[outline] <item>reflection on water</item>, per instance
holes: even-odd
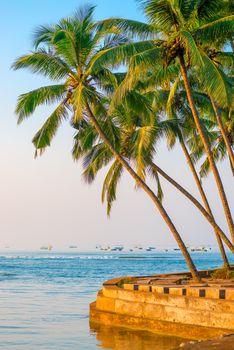
[[[138,260],[133,256],[123,259],[126,253],[87,253],[25,252],[18,253],[14,252],[0,252],[0,348],[6,350],[94,350],[98,349],[129,350],[169,350],[179,345],[181,340],[155,335],[149,333],[116,328],[112,329],[105,327],[89,328],[89,303],[95,300],[97,292],[105,280],[118,276],[131,275],[146,275],[174,271],[183,271],[187,268],[181,253],[148,253],[145,260],[146,253],[138,254]],[[200,254],[195,252],[193,255],[195,262],[199,269],[207,267],[218,267],[221,263],[219,255],[215,253]]]
[[[185,342],[185,340],[181,338],[164,336],[165,335],[158,335],[147,332],[132,330],[125,328],[104,326],[90,322],[90,328],[93,333],[96,334],[96,338],[100,347],[104,349],[123,350],[129,350],[127,349],[136,350],[170,350],[180,346],[181,343]]]

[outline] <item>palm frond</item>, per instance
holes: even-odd
[[[75,135],[74,138],[74,142],[72,152],[73,159],[76,161],[83,157],[86,153],[90,151],[95,144],[97,140],[98,136],[93,126],[89,123],[84,120],[82,120],[82,121],[79,125],[78,130]]]
[[[59,57],[43,49],[38,49],[38,50],[30,54],[19,57],[13,64],[12,67],[14,70],[23,69],[21,68],[28,69],[34,73],[41,74],[53,80],[59,80],[63,78],[67,78],[69,75],[73,75],[73,72],[67,64]]]
[[[37,132],[32,141],[37,151],[38,150],[43,150],[50,145],[53,138],[55,136],[59,126],[60,126],[61,122],[67,118],[68,114],[65,103],[63,101],[54,111],[46,121],[39,131]]]
[[[191,65],[193,65],[201,67],[203,66],[203,62],[202,57],[194,39],[193,38],[192,34],[187,31],[181,31],[180,36],[181,39],[185,48],[186,52],[187,55]]]
[[[226,147],[224,141],[218,143],[218,145],[212,149],[212,152],[215,162],[222,161],[226,158],[227,154]],[[207,157],[204,162],[202,164],[200,168],[200,172],[199,173],[201,178],[204,178],[208,176],[211,170],[210,163]]]
[[[127,64],[130,58],[137,54],[146,50],[154,48],[154,42],[150,40],[146,41],[143,41],[128,43],[115,47],[104,50],[99,51],[90,61],[86,71],[86,75],[92,74],[98,71],[103,67],[116,67],[121,64]]]
[[[175,96],[178,86],[180,80],[180,76],[177,77],[177,78],[170,88],[170,92],[169,93],[167,102],[166,107],[166,112],[169,118],[173,118],[173,114],[172,109],[173,100]]]
[[[172,81],[179,75],[180,71],[179,66],[176,64],[172,64],[168,66],[160,66],[160,62],[159,61],[159,66],[152,70],[152,72],[149,76],[145,77],[145,90],[151,90],[152,87],[154,90],[159,86],[164,86],[165,83]]]
[[[203,51],[202,54],[202,59],[203,57],[204,66],[201,72],[202,84],[213,97],[218,104],[225,107],[230,104],[230,91],[228,87],[228,82],[220,68],[217,67],[208,56]]]
[[[52,42],[52,39],[55,31],[55,27],[53,26],[40,26],[36,28],[33,34],[33,45],[36,49],[42,44],[48,44]]]
[[[207,22],[211,20],[216,19],[217,15],[218,14],[223,10],[224,4],[223,0],[198,0],[200,1],[196,1],[197,5],[196,8],[197,14],[201,22]]]
[[[106,176],[103,184],[102,193],[102,201],[103,203],[106,199],[107,205],[107,215],[110,216],[111,210],[113,203],[116,199],[116,194],[117,186],[122,174],[123,170],[123,168],[121,164],[116,160],[112,165],[109,170]]]
[[[155,149],[154,145],[155,139],[155,135],[157,131],[157,127],[153,125],[146,125],[148,126],[143,126],[139,128],[134,132],[132,136],[134,141],[133,158],[135,163],[136,169],[138,176],[145,180],[145,173],[147,165],[150,159],[152,159]]]
[[[83,160],[83,168],[85,169],[82,175],[86,182],[90,184],[94,181],[98,171],[108,164],[113,158],[112,154],[104,143],[99,143],[95,145],[91,148],[91,149],[86,152],[85,152]]]
[[[84,93],[84,85],[80,83],[76,88],[72,96],[72,103],[74,107],[74,123],[79,122],[81,121],[84,115],[84,104],[85,100]]]
[[[151,163],[148,168],[149,173],[152,178],[156,181],[157,187],[157,197],[161,203],[162,203],[164,195],[163,192],[160,180],[157,169],[154,164],[155,163]]]
[[[157,26],[160,30],[162,32],[170,32],[174,25],[178,23],[175,14],[174,14],[172,9],[171,2],[168,0],[137,0],[141,3],[145,13],[150,23]]]
[[[161,49],[156,47],[157,48],[151,48],[135,55],[130,59],[128,71],[125,78],[116,90],[112,98],[110,106],[110,113],[112,113],[113,109],[119,104],[126,94],[130,91],[136,86],[139,81],[143,80],[143,78],[152,68],[157,62],[160,58],[162,51]]]
[[[227,71],[234,69],[234,52],[219,52],[215,55],[214,59],[217,63],[221,65],[223,68],[229,70]]]
[[[196,39],[200,41],[207,42],[211,44],[215,42],[216,42],[217,38],[225,38],[225,40],[230,39],[231,41],[234,35],[234,15],[229,15],[231,16],[223,17],[208,23],[201,26],[196,30],[194,34]]]
[[[189,22],[190,19],[193,19],[194,21],[194,12],[196,5],[196,1],[186,0],[173,0],[178,4],[177,6],[179,7],[182,17],[183,15],[184,21]]]
[[[99,20],[96,24],[98,31],[105,31],[103,32],[109,31],[115,33],[126,33],[124,34],[131,38],[135,38],[137,37],[142,40],[148,39],[150,38],[154,38],[157,32],[157,30],[155,26],[150,24],[137,21],[128,19],[120,18],[110,18],[100,21]]]
[[[39,105],[46,104],[50,104],[59,101],[65,97],[66,92],[67,88],[65,84],[56,85],[46,86],[42,87],[19,96],[15,111],[18,117],[18,124],[20,124],[23,120],[31,115]]]
[[[96,6],[94,6],[88,3],[88,4],[81,6],[75,11],[74,16],[75,20],[77,20],[79,22],[89,22],[87,23],[93,22],[93,17],[94,11]]]

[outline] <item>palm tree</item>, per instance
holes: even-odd
[[[184,134],[183,130],[190,130],[190,132],[194,130],[194,123],[190,119],[191,111],[186,100],[183,88],[183,84],[179,83],[180,79],[176,78],[174,84],[171,86],[167,86],[167,90],[161,90],[166,83],[162,82],[162,87],[157,87],[152,77],[150,77],[150,85],[152,85],[152,89],[159,89],[157,95],[161,96],[157,100],[155,112],[158,114],[162,114],[167,115],[171,118],[175,118],[173,123],[168,124],[166,136],[168,139],[168,145],[174,146],[176,138],[178,139],[196,184],[206,210],[215,222],[215,220],[211,208],[201,182],[197,173],[191,157],[188,151],[185,143],[183,134]],[[158,173],[160,174],[188,198],[202,213],[204,216],[204,212],[199,204],[182,186],[175,182],[172,178],[156,165],[151,162],[151,164]],[[212,106],[209,106],[210,102],[209,97],[196,90],[196,94],[195,95],[200,106],[203,105],[200,109],[204,113],[213,113]],[[219,248],[225,265],[227,267],[229,267],[228,260],[220,237],[219,230],[213,225]],[[149,84],[146,78],[145,86],[149,89]],[[181,119],[177,119],[179,115]],[[204,123],[202,128],[205,128]]]
[[[92,123],[98,135],[102,139],[116,159],[127,171],[135,181],[148,195],[152,200],[169,228],[182,252],[195,281],[201,279],[185,245],[171,219],[158,198],[154,193],[132,168],[127,161],[117,150],[114,139],[101,126],[101,120],[105,114],[104,96],[98,88],[99,82],[105,77],[110,80],[115,78],[104,65],[111,64],[115,65],[146,48],[152,48],[152,43],[129,43],[120,33],[108,35],[108,30],[96,29],[92,17],[94,7],[88,7],[79,10],[72,18],[63,19],[53,27],[40,27],[35,36],[35,50],[31,53],[18,58],[13,65],[14,69],[28,68],[34,73],[39,73],[55,81],[62,81],[64,83],[43,87],[20,96],[16,109],[19,123],[32,114],[38,105],[59,101],[59,105],[57,107],[34,137],[33,142],[37,150],[43,151],[50,143],[62,121],[68,118],[70,110],[72,114],[72,124],[76,125],[87,119]],[[99,112],[95,116],[95,111]]]
[[[212,48],[205,47],[204,49],[210,61],[208,61],[213,75],[220,88],[223,92],[222,104],[217,105],[215,98],[213,97],[211,89],[207,88],[204,84],[200,84],[199,89],[208,95],[209,99],[208,103],[211,103],[212,107],[212,113],[216,118],[217,123],[227,150],[230,162],[231,168],[234,169],[234,156],[230,140],[229,139],[228,134],[225,128],[222,116],[222,114],[228,114],[232,111],[233,107],[233,80],[232,80],[234,60],[234,55],[229,52],[222,52],[221,50],[219,41],[218,40],[217,45],[214,43]],[[192,73],[196,76],[196,72]],[[197,83],[199,86],[199,81]]]
[[[172,136],[170,132],[168,144],[173,147],[175,143],[174,135],[178,139],[179,143],[184,154],[186,160],[196,184],[197,188],[202,200],[204,207],[211,217],[215,220],[212,210],[200,179],[197,173],[196,169],[186,145],[185,139],[188,132],[193,135],[191,137],[193,140],[194,134],[194,123],[192,122],[190,117],[191,113],[189,106],[186,106],[186,101],[184,98],[184,91],[182,90],[178,91],[179,86],[179,82],[178,77],[173,86],[168,94],[168,98],[164,104],[166,108],[165,112],[169,118],[180,116],[180,121],[175,126],[171,128]],[[229,268],[229,264],[228,260],[222,241],[218,232],[216,228],[214,228],[214,231],[217,241],[224,263],[224,267]],[[205,110],[210,112],[211,108],[209,105],[209,98],[203,94],[196,90],[197,104],[201,105],[205,103]],[[207,130],[205,125],[203,122],[203,130]]]
[[[132,88],[141,75],[153,70],[154,63],[163,57],[164,67],[178,62],[180,69],[193,118],[201,139],[211,167],[223,207],[226,218],[233,241],[234,241],[234,226],[232,216],[222,181],[219,173],[211,150],[210,145],[202,126],[194,99],[188,75],[190,67],[198,67],[200,77],[207,91],[212,95],[216,102],[222,104],[226,102],[225,90],[224,92],[216,80],[215,68],[212,61],[204,49],[205,46],[211,46],[219,37],[219,43],[225,44],[228,40],[232,40],[233,36],[234,22],[234,15],[223,16],[222,12],[223,8],[223,0],[203,0],[205,1],[193,0],[176,1],[168,0],[142,0],[144,11],[149,20],[149,24],[142,23],[123,19],[110,19],[100,22],[99,26],[106,29],[117,28],[133,35],[141,37],[153,37],[152,42],[154,49],[146,48],[145,52],[137,54],[132,58],[129,67],[129,73],[125,82],[117,95],[115,103],[120,100],[126,90]]]
[[[153,161],[157,140],[167,133],[171,130],[171,121],[160,121],[151,113],[147,113],[148,109],[147,105],[151,105],[142,93],[140,94],[135,91],[127,95],[113,115],[108,117],[108,121],[113,123],[112,129],[120,140],[118,152],[123,156],[131,161],[142,180],[146,183],[146,176],[151,175],[156,180],[158,188],[157,197],[162,201],[162,191],[158,174],[161,175],[175,187],[195,205],[202,214],[213,227],[220,241],[219,235],[234,253],[234,247],[216,223],[213,215],[196,200],[190,193],[167,174],[157,165]],[[90,183],[94,180],[98,171],[110,163],[112,163],[108,171],[103,185],[102,200],[107,202],[107,212],[109,216],[112,205],[116,198],[116,189],[124,169],[121,165],[110,152],[103,141],[97,142],[95,135],[95,131],[92,126],[86,124],[85,127],[79,127],[75,137],[75,141],[73,151],[73,156],[76,161],[84,157],[83,165],[85,170],[83,174],[86,181]],[[221,245],[221,251],[225,266],[228,267],[228,261],[222,243]],[[107,129],[106,123],[102,128]]]

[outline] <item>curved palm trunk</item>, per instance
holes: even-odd
[[[191,88],[189,82],[185,65],[184,58],[181,53],[179,56],[181,74],[182,74],[186,91],[187,96],[192,113],[195,123],[197,129],[199,133],[206,153],[214,176],[223,207],[226,218],[230,232],[234,243],[234,226],[232,216],[227,199],[224,189],[222,181],[215,163],[211,149],[208,140],[201,124],[195,104],[192,94]]]
[[[196,198],[191,195],[188,191],[173,179],[166,173],[157,165],[151,162],[151,166],[155,168],[158,173],[162,176],[170,183],[179,191],[193,203],[203,215],[216,231],[223,240],[232,253],[234,253],[234,246],[227,237],[215,221],[200,203]]]
[[[197,186],[199,192],[206,210],[214,220],[214,217],[212,211],[205,193],[200,180],[197,174],[196,170],[189,153],[183,141],[181,139],[180,143],[188,164],[192,173]],[[226,253],[221,239],[217,230],[218,229],[214,229],[217,241],[222,257],[224,263],[224,267],[230,268],[228,267],[230,267]]]
[[[229,159],[230,165],[233,177],[234,177],[234,167],[232,165],[230,158]]]
[[[224,127],[222,119],[219,113],[218,109],[214,100],[212,96],[210,95],[209,95],[216,118],[224,141],[226,146],[230,161],[233,170],[234,166],[234,155],[227,135]]]
[[[90,104],[86,104],[87,110],[91,121],[92,121],[95,128],[99,135],[109,148],[113,154],[120,163],[127,171],[141,188],[145,191],[152,200],[159,211],[164,220],[168,226],[176,241],[186,261],[191,273],[194,280],[201,281],[197,270],[185,245],[174,225],[166,211],[158,199],[153,192],[147,185],[135,172],[129,165],[123,157],[117,152],[108,138],[101,128],[92,111],[89,105]]]

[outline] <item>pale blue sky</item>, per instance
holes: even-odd
[[[1,215],[0,226],[0,249],[6,245],[16,248],[37,248],[41,245],[50,243],[60,250],[70,244],[76,244],[82,248],[92,248],[97,244],[126,244],[175,245],[167,229],[148,198],[140,191],[135,192],[132,180],[126,175],[119,187],[118,201],[114,206],[111,218],[106,218],[105,208],[100,201],[102,175],[98,177],[98,181],[90,187],[81,180],[81,166],[73,163],[70,152],[72,145],[72,131],[67,124],[60,131],[55,141],[43,157],[34,160],[31,139],[47,115],[44,108],[39,109],[32,118],[17,128],[14,112],[17,95],[46,83],[43,79],[24,71],[14,72],[10,70],[11,63],[18,56],[31,50],[31,35],[36,25],[52,23],[64,16],[71,14],[79,5],[86,3],[78,0],[43,0],[39,1],[23,0],[0,1],[1,19],[0,23],[1,43],[0,74],[1,78],[0,145],[0,211]],[[165,205],[182,235],[188,244],[196,244],[214,243],[212,231],[192,206],[175,193],[170,186],[165,185]],[[158,147],[158,162],[192,191],[196,190],[182,155],[178,150],[168,153],[165,146]],[[92,3],[97,5],[96,14],[97,19],[113,16],[122,16],[142,20],[143,17],[134,0],[121,0],[117,1],[99,0]],[[210,175],[204,182],[221,224],[226,227],[217,195]],[[222,163],[221,171],[232,206],[234,205],[233,179],[226,163]]]

